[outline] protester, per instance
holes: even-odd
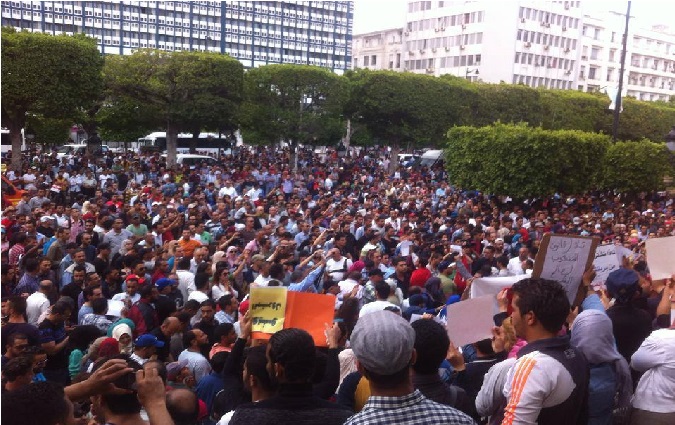
[[[470,417],[452,407],[434,402],[428,399],[418,390],[413,390],[410,373],[410,366],[416,362],[415,341],[415,332],[408,322],[396,314],[388,311],[379,311],[364,316],[358,321],[351,338],[352,347],[357,358],[359,371],[369,380],[371,395],[363,409],[347,421],[347,425],[362,424],[405,424],[412,418],[427,424],[475,424]]]
[[[411,420],[414,410],[431,402],[400,382],[394,395],[385,392],[388,376],[380,376],[360,360],[359,335],[374,315],[422,315],[415,328],[459,318],[447,318],[446,305],[469,299],[477,277],[529,277],[538,265],[537,253],[546,234],[592,236],[621,248],[628,261],[605,282],[608,293],[588,289],[577,319],[564,315],[579,352],[554,335],[566,332],[558,324],[564,304],[548,309],[526,300],[529,289],[516,290],[513,318],[508,319],[506,296],[497,297],[500,307],[492,340],[477,341],[439,357],[445,342],[438,325],[414,335],[417,358],[410,381],[431,398],[461,392],[453,382],[477,399],[475,408],[457,407],[491,423],[519,422],[524,408],[528,421],[575,421],[579,394],[587,388],[577,372],[577,354],[589,352],[589,421],[602,424],[626,409],[626,384],[620,386],[618,405],[609,401],[612,385],[626,381],[622,363],[609,348],[613,340],[625,361],[638,352],[654,327],[669,328],[672,295],[667,282],[652,279],[644,241],[675,235],[672,198],[665,193],[648,193],[633,197],[615,193],[561,194],[520,201],[455,187],[441,165],[404,167],[396,164],[387,147],[349,148],[349,155],[340,156],[329,146],[322,155],[301,147],[297,153],[299,172],[290,170],[290,152],[285,148],[236,146],[212,165],[202,163],[167,166],[163,155],[134,151],[60,160],[48,149],[26,155],[25,169],[14,170],[9,162],[3,174],[28,193],[17,206],[2,211],[2,286],[3,298],[3,361],[33,356],[35,378],[78,387],[98,363],[121,352],[145,362],[144,372],[167,369],[168,386],[192,392],[196,387],[210,408],[196,409],[192,393],[175,392],[166,403],[176,421],[219,420],[253,423],[243,414],[298,422],[303,414],[341,424],[347,416],[336,404],[326,405],[342,380],[337,400],[364,415],[379,417],[383,397],[395,403],[408,396],[414,407],[387,422]],[[251,331],[245,315],[252,304],[250,288],[273,286],[334,297],[336,325],[327,329],[327,346],[309,355],[309,343],[300,336],[266,344],[276,361],[268,374],[264,346],[248,352]],[[636,417],[673,413],[649,403],[652,387],[667,394],[667,374],[638,356],[631,371],[635,383],[645,373],[632,402]],[[543,378],[558,379],[545,404],[532,401],[530,389]],[[380,360],[388,373],[400,356],[384,350]],[[111,338],[80,338],[90,323]],[[283,356],[294,350],[308,360],[300,366]],[[95,408],[121,421],[101,397]],[[439,415],[463,422],[467,417],[443,410]],[[313,330],[314,347],[324,344],[322,331]],[[18,387],[18,405],[34,399]],[[140,339],[155,338],[154,348],[132,343]],[[224,357],[220,395],[216,367]],[[58,392],[44,388],[46,407]],[[599,314],[588,311],[606,308],[612,327]],[[559,359],[559,350],[575,353],[575,360]],[[289,382],[283,371],[290,367],[299,382]],[[513,380],[518,370],[527,371],[533,367],[526,379]],[[409,328],[388,339],[395,341],[411,333]],[[375,326],[367,332],[386,333],[388,326]],[[439,334],[431,344],[421,336]],[[320,326],[305,319],[303,327]],[[516,404],[518,386],[524,390]],[[51,418],[35,422],[51,425]],[[522,338],[516,342],[513,326]],[[77,415],[86,410],[77,403]],[[570,379],[577,387],[568,392]],[[293,339],[298,347],[285,347]]]
[[[584,423],[588,408],[588,364],[582,353],[570,345],[568,336],[557,336],[564,324],[570,311],[570,305],[565,291],[559,283],[544,279],[527,278],[518,282],[512,287],[513,295],[512,305],[513,311],[511,316],[516,335],[526,340],[528,344],[519,351],[518,360],[509,373],[504,390],[508,403],[505,410],[504,424],[527,422],[554,424]]]

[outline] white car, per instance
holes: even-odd
[[[184,154],[180,153],[176,155],[176,164],[181,165],[179,166],[188,165],[191,169],[195,169],[198,164],[205,163],[210,166],[214,166],[220,163],[214,158],[206,155],[188,154]],[[163,153],[162,157],[166,159],[167,155]]]
[[[57,149],[57,159],[61,160],[63,157],[70,158],[76,155],[82,155],[86,152],[87,146],[86,144],[67,144],[62,146]],[[100,156],[107,154],[110,150],[107,145],[101,145],[100,150],[96,149],[95,155]]]

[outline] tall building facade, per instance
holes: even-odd
[[[547,1],[535,0],[501,1],[482,0],[474,1],[446,1],[412,0],[407,3],[406,21],[402,29],[402,71],[435,75],[451,74],[459,77],[493,83],[503,82],[556,89],[575,89],[585,91],[603,91],[618,87],[622,42],[625,23],[625,14],[614,12],[585,12],[584,3],[579,1]],[[638,21],[632,21],[629,29],[623,94],[642,100],[668,100],[675,92],[675,35],[666,28],[642,28]],[[386,57],[389,44],[372,41],[377,32],[354,36],[353,67],[373,68],[372,57]],[[378,61],[374,69],[386,68],[387,61]],[[380,31],[382,36],[397,30]],[[363,64],[368,56],[370,65]]]
[[[582,12],[578,1],[507,1],[503,2],[485,1],[423,1],[409,1],[404,31],[406,56],[404,60],[404,67],[411,72],[426,73],[435,75],[450,74],[470,79],[491,82],[522,83],[536,87],[567,89],[573,88],[579,57]]]
[[[256,1],[151,1],[118,2],[104,1],[90,2],[80,1],[2,1],[2,25],[24,30],[54,34],[84,33],[97,39],[100,51],[104,54],[129,54],[137,48],[152,48],[169,51],[197,50],[224,53],[238,59],[248,68],[273,63],[305,64],[326,67],[340,73],[351,66],[353,7],[350,1],[296,1],[292,2]]]
[[[629,25],[623,85],[623,94],[640,100],[651,101],[659,100],[666,101],[675,93],[675,35],[668,34],[666,28],[641,28],[637,25]],[[581,41],[582,45],[580,66],[578,75],[577,88],[583,91],[601,91],[606,87],[618,87],[623,34],[625,27],[625,14],[608,12],[602,16],[584,16]]]
[[[401,71],[403,68],[403,30],[399,28],[371,32],[354,37],[353,46],[353,67],[375,70],[388,70]]]

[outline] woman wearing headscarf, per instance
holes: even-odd
[[[433,301],[434,307],[446,305],[446,298],[441,288],[441,282],[440,278],[436,277],[431,277],[426,281],[425,286],[426,291]]]
[[[132,331],[130,327],[125,323],[120,323],[113,328],[112,333],[112,337],[118,341],[119,345],[119,349],[120,353],[125,354],[130,354],[132,351]]]
[[[612,413],[615,408],[629,408],[632,395],[632,381],[629,367],[623,356],[617,351],[611,321],[604,311],[592,309],[584,311],[578,315],[573,324],[571,338],[571,344],[582,352],[586,358],[590,366],[589,397],[589,425],[612,425]]]

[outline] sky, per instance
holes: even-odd
[[[354,0],[354,22],[353,33],[358,34],[390,28],[403,27],[405,23],[407,0]],[[675,14],[675,3],[671,0],[633,0],[631,7],[631,16],[646,26],[660,24],[669,24]],[[582,0],[591,8],[601,10],[616,10],[625,11],[627,2],[620,0],[611,1],[601,0]],[[675,32],[675,27],[671,25],[672,32]],[[494,1],[512,1],[510,0],[490,0]]]

